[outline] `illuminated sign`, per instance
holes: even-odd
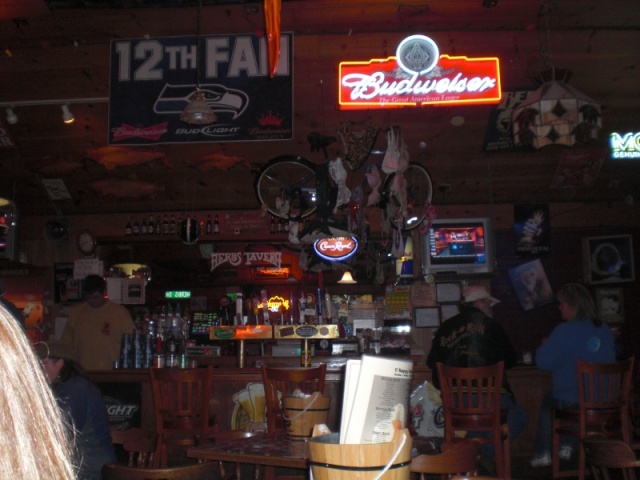
[[[272,312],[277,313],[282,309],[287,312],[290,308],[290,301],[283,298],[279,296],[273,296],[268,299],[267,304],[267,309]],[[264,304],[262,302],[258,304],[258,309],[261,310],[264,308]]]
[[[499,59],[495,57],[469,58],[465,56],[440,55],[436,44],[430,38],[420,35],[413,35],[403,40],[398,46],[396,54],[385,59],[372,59],[368,61],[342,61],[339,66],[339,101],[341,109],[411,107],[429,105],[479,104],[499,103],[501,99],[501,90],[499,66]]]
[[[165,291],[165,298],[170,299],[187,299],[191,298],[191,291]]]
[[[339,261],[347,259],[357,251],[358,245],[357,239],[354,237],[327,237],[319,239],[314,242],[314,250],[318,256],[329,261]]]
[[[640,159],[640,132],[620,134],[615,132],[610,134],[610,141],[611,157],[615,159]]]

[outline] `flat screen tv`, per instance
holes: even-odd
[[[431,274],[447,272],[461,274],[490,273],[494,271],[495,263],[495,254],[492,224],[490,218],[465,218],[461,219],[435,219],[422,241],[423,253],[423,274]]]

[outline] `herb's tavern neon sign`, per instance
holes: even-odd
[[[413,107],[427,105],[478,104],[500,103],[501,91],[499,61],[498,57],[470,58],[463,56],[440,55],[438,48],[434,41],[424,35],[414,35],[404,39],[396,48],[396,55],[383,59],[372,59],[368,61],[342,61],[339,66],[339,101],[341,109]]]

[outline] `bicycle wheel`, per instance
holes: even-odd
[[[393,173],[386,178],[383,187],[381,197],[383,207],[387,216],[395,226],[404,230],[410,230],[419,226],[425,217],[425,205],[432,200],[432,184],[430,176],[426,169],[420,165],[411,163],[402,174],[402,182],[395,178],[397,174]],[[406,184],[406,200],[404,196],[404,185],[402,193],[395,190],[398,184]]]
[[[269,161],[259,172],[255,186],[257,195],[261,205],[265,205],[268,211],[273,215],[280,218],[303,218],[312,214],[316,209],[316,165],[303,157],[290,155],[276,157]],[[290,208],[282,209],[281,205],[287,202]]]

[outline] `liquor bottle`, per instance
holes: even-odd
[[[155,230],[155,227],[154,216],[152,215],[149,216],[149,221],[147,227],[147,234],[149,235],[153,235]]]
[[[130,221],[127,221],[126,225],[125,226],[125,235],[132,235],[132,225]]]
[[[160,215],[158,215],[154,227],[154,231],[155,235],[160,235],[162,232],[162,226],[161,222]]]
[[[169,233],[170,235],[174,235],[177,233],[177,229],[174,215],[172,213],[171,218],[169,225]]]
[[[276,233],[276,228],[275,219],[272,215],[270,222],[270,233],[272,234]]]
[[[136,219],[134,222],[132,228],[132,234],[135,235],[139,235],[140,233],[140,226]]]
[[[169,224],[167,215],[165,213],[162,225],[162,234],[164,235],[168,235],[169,233]]]
[[[206,234],[211,234],[212,232],[212,226],[211,215],[207,215],[206,230]]]
[[[218,215],[216,214],[214,218],[213,229],[213,233],[215,234],[219,234],[220,232],[220,225],[218,219]]]
[[[146,235],[148,231],[148,225],[144,219],[144,216],[139,227],[139,234],[142,235]]]
[[[277,223],[277,233],[280,234],[283,232],[283,220],[279,220]]]

